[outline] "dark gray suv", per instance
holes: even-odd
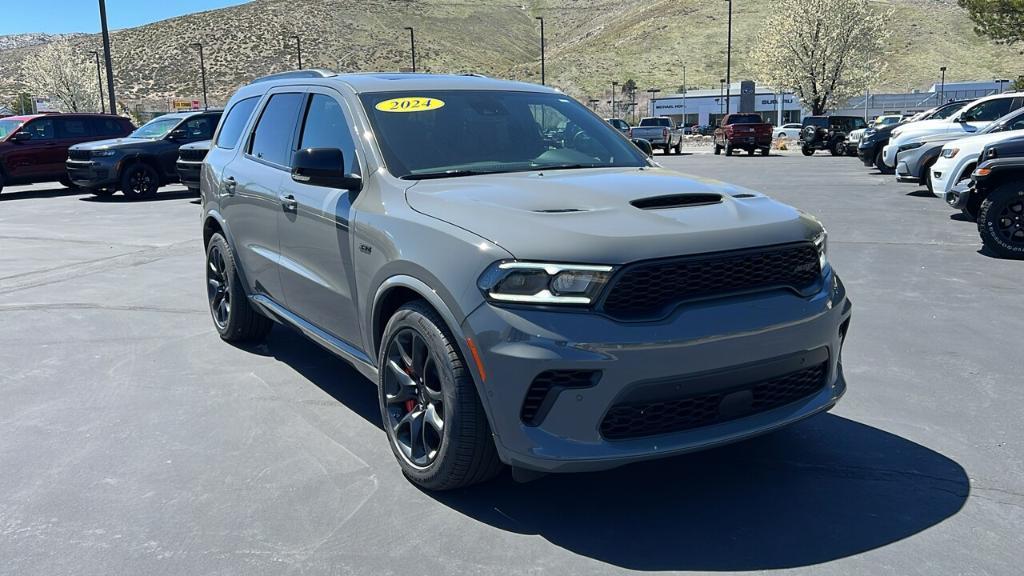
[[[773,430],[833,407],[845,390],[840,360],[852,308],[843,285],[828,262],[826,232],[814,218],[750,190],[670,172],[655,164],[617,131],[572,98],[546,87],[477,77],[410,74],[354,74],[300,71],[257,80],[234,95],[201,170],[208,298],[216,330],[228,341],[260,340],[274,321],[293,327],[378,382],[381,415],[390,445],[407,478],[429,489],[448,489],[486,480],[507,463],[520,480],[540,472],[594,470],[716,446]]]

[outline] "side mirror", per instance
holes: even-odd
[[[10,136],[9,140],[12,142],[21,142],[28,141],[32,139],[32,135],[30,132],[20,131]]]
[[[362,181],[359,175],[345,173],[345,165],[343,152],[339,149],[333,148],[309,148],[296,151],[293,156],[291,176],[294,181],[314,186],[342,189],[353,191],[359,191],[362,187]]]
[[[648,157],[653,157],[653,149],[652,145],[647,139],[634,138],[630,141]]]
[[[175,140],[184,140],[188,139],[189,135],[188,130],[181,128],[172,130],[169,134],[169,138]]]

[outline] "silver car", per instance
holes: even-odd
[[[832,408],[846,390],[840,359],[852,309],[843,286],[828,260],[826,233],[817,219],[753,191],[661,169],[619,132],[578,102],[551,88],[479,77],[301,71],[258,80],[233,95],[202,169],[203,217],[208,301],[216,330],[229,342],[265,339],[273,320],[300,331],[378,383],[381,415],[388,442],[406,477],[429,490],[456,488],[491,478],[506,464],[520,480],[540,472],[595,470],[717,446],[764,433]]]

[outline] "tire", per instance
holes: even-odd
[[[257,312],[250,303],[241,282],[234,254],[223,235],[215,232],[207,246],[206,274],[208,301],[215,328],[223,340],[235,343],[260,341],[264,339],[272,327],[272,321]]]
[[[845,145],[843,141],[836,139],[829,148],[829,152],[830,152],[832,156],[841,156],[845,155]]]
[[[0,172],[0,193],[2,193],[4,186],[4,177],[2,172]]]
[[[682,142],[680,141],[674,148],[674,154],[677,155],[681,155],[682,153]]]
[[[153,167],[145,163],[140,162],[129,166],[124,170],[121,179],[121,190],[125,197],[131,200],[137,200],[151,197],[156,194],[160,184],[159,174]]]
[[[1024,186],[1018,182],[1011,182],[1001,186],[991,193],[981,204],[977,219],[979,233],[985,246],[997,255],[1004,258],[1024,259]]]
[[[889,168],[884,162],[884,158],[882,149],[879,149],[876,154],[874,162],[875,167],[883,174],[894,174],[895,172],[894,168]]]
[[[934,195],[934,192],[931,180],[931,169],[934,164],[936,160],[932,160],[925,165],[922,169],[920,180],[923,180],[928,191],[930,193]]]
[[[804,156],[808,156],[808,157],[813,155],[815,151],[811,148],[807,146],[802,146],[801,151]]]
[[[753,156],[755,152],[755,148],[748,148],[747,150],[748,156]]]
[[[716,144],[714,146],[714,154],[716,155],[720,155],[722,151],[722,147],[720,145]]]
[[[668,156],[671,152],[671,144],[666,144],[663,149],[663,154]]]
[[[388,321],[379,356],[379,405],[388,441],[405,477],[424,489],[436,491],[455,489],[486,481],[494,477],[502,468],[487,419],[472,377],[446,325],[437,312],[423,301],[413,301],[401,307]],[[429,420],[440,420],[441,428],[429,424]],[[417,413],[420,421],[416,427]]]
[[[731,144],[727,141],[726,142],[724,150],[726,156],[732,156],[733,152],[733,149]]]
[[[199,196],[200,194],[200,189],[198,188],[193,188],[189,187],[191,188],[187,188],[187,192],[191,195]]]
[[[59,183],[66,188],[73,190],[79,189],[80,187],[72,182],[67,176],[59,178]]]
[[[107,188],[103,188],[99,189],[90,189],[89,192],[95,196],[100,197],[107,198],[112,196],[115,192],[115,190]]]

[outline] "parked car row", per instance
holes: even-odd
[[[181,181],[192,190],[198,190],[198,170],[207,149],[200,143],[210,140],[221,117],[221,111],[209,111],[168,114],[157,118],[136,129],[128,119],[119,116],[100,114],[55,114],[16,116],[0,119],[0,193],[4,186],[58,181],[66,187],[79,189],[101,196],[109,196],[120,190],[129,200],[150,197],[163,185]],[[185,146],[187,156],[179,161],[179,148]]]
[[[895,124],[870,127],[856,142],[856,154],[865,166],[875,168],[884,174],[894,174],[897,182],[924,185],[933,194],[961,211],[964,217],[977,223],[979,233],[986,247],[996,255],[1009,258],[1024,258],[1024,92],[997,94],[974,100],[949,103]]]

